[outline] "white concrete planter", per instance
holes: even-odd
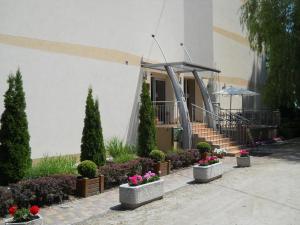
[[[240,167],[250,167],[251,165],[251,163],[250,156],[246,157],[236,157],[237,161],[237,166]]]
[[[40,214],[36,214],[40,217],[31,221],[26,222],[22,222],[16,223],[12,222],[13,218],[6,219],[5,221],[5,225],[43,225],[43,219],[41,215]]]
[[[222,162],[221,162],[206,166],[198,166],[200,165],[193,166],[193,175],[196,182],[201,183],[205,183],[209,182],[213,180],[221,177],[223,173],[223,167]]]
[[[124,184],[119,186],[119,199],[123,207],[131,209],[133,209],[150,202],[158,199],[162,199],[163,197],[164,191],[163,184],[164,182],[161,178],[160,180],[153,182],[137,186],[129,186],[128,184]]]

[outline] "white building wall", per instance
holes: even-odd
[[[184,39],[184,19],[183,0],[152,0],[133,0],[129,1],[117,0],[79,0],[75,2],[70,0],[50,1],[26,0],[0,0],[0,113],[4,111],[3,96],[7,88],[6,80],[10,72],[15,72],[19,66],[23,76],[26,95],[28,121],[31,138],[32,158],[38,158],[44,155],[67,154],[79,153],[85,106],[85,100],[89,85],[93,87],[94,93],[99,99],[104,136],[106,140],[113,136],[117,136],[126,141],[128,137],[129,129],[133,129],[133,118],[136,113],[136,103],[138,99],[141,83],[141,74],[139,62],[142,57],[156,61],[162,61],[162,57],[150,34],[155,33],[163,48],[169,61],[183,60],[183,53],[178,44]],[[76,43],[75,47],[67,46]]]
[[[260,78],[265,76],[262,66],[264,63],[262,58],[257,56],[250,48],[249,43],[246,36],[246,32],[242,30],[242,27],[240,23],[240,8],[244,1],[236,0],[213,0],[213,28],[214,62],[215,66],[221,70],[219,77],[220,81],[218,87],[219,91],[224,85],[231,86],[249,88],[255,91],[260,91],[258,87],[265,80]],[[224,97],[220,96],[219,99],[223,108],[229,108],[229,97]],[[234,108],[241,108],[241,97],[233,97],[232,106]],[[257,107],[258,103],[256,101],[257,97],[250,97],[251,103],[248,107],[253,108]]]

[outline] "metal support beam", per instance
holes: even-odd
[[[201,77],[200,76],[199,72],[195,71],[193,71],[193,74],[200,89],[201,95],[202,93],[204,105],[206,110],[212,113],[211,115],[214,115],[214,111],[213,107],[212,102],[207,89]],[[216,125],[215,120],[211,117],[213,116],[208,116],[207,118],[208,126],[214,129],[216,129]]]
[[[183,129],[183,148],[186,149],[190,149],[191,147],[192,131],[189,117],[189,113],[184,95],[184,94],[173,69],[170,65],[165,65],[165,68],[170,79],[173,87],[178,104],[181,125]]]

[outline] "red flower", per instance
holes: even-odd
[[[32,215],[36,215],[39,211],[40,210],[38,206],[34,205],[30,208],[30,212]]]
[[[14,215],[17,210],[17,206],[15,204],[13,207],[12,205],[9,209],[9,214],[13,216],[14,216]]]

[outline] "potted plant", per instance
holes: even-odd
[[[208,154],[211,150],[211,145],[209,143],[205,142],[199,142],[196,147],[197,147],[197,149],[199,150],[201,157],[199,158],[203,159],[206,159],[208,155]]]
[[[201,183],[205,183],[209,182],[213,180],[221,177],[223,173],[223,166],[222,164],[216,156],[210,156],[212,157],[208,157],[199,161],[198,165],[193,166],[193,174],[195,181]]]
[[[149,155],[151,159],[155,162],[154,165],[154,172],[160,176],[164,176],[169,174],[170,172],[170,166],[171,164],[169,160],[167,162],[165,159],[165,153],[159,150],[152,150]]]
[[[251,166],[251,162],[249,152],[245,150],[240,150],[240,156],[238,156],[236,157],[237,161],[237,166],[240,167],[249,167]]]
[[[100,178],[96,176],[97,166],[95,163],[89,160],[85,160],[80,163],[77,168],[78,172],[81,176],[77,177],[76,187],[77,195],[82,197],[86,197],[94,195],[99,194],[100,187],[99,182]]]
[[[163,198],[163,180],[153,172],[149,171],[143,176],[139,175],[135,175],[128,178],[128,183],[119,186],[119,198],[121,205],[125,208],[133,209],[152,201]]]
[[[224,157],[227,153],[228,152],[224,149],[220,149],[222,148],[218,149],[217,148],[213,151],[214,155],[215,155],[219,158],[222,158],[220,159],[224,158]]]
[[[39,213],[39,207],[35,205],[34,205],[29,208],[22,208],[18,209],[17,206],[13,206],[9,208],[9,213],[13,217],[5,220],[5,225],[41,225],[43,224],[43,220],[41,215],[37,214]]]

